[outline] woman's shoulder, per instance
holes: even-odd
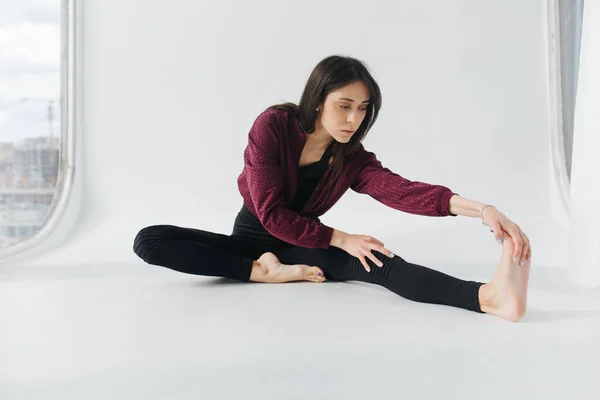
[[[362,169],[367,165],[373,163],[378,163],[380,162],[377,157],[375,153],[366,149],[362,142],[359,142],[355,150],[352,154],[350,158],[350,163],[354,168],[358,169]]]
[[[296,138],[294,125],[290,118],[294,118],[283,110],[268,108],[260,113],[256,116],[249,133],[249,142],[254,144],[266,150],[273,151],[286,143],[289,145],[291,138]]]
[[[261,132],[267,131],[278,136],[284,135],[288,135],[290,130],[294,130],[296,128],[295,117],[289,112],[285,110],[271,107],[269,107],[257,115],[253,123],[252,130],[257,130]]]

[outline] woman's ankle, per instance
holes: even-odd
[[[497,298],[494,289],[489,282],[481,286],[478,293],[478,298],[481,311],[488,313],[494,310],[497,302]]]
[[[250,277],[250,281],[259,282],[261,282],[265,275],[265,272],[263,267],[260,262],[256,261],[258,260],[253,260],[251,272]]]

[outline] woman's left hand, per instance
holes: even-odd
[[[514,244],[514,251],[512,257],[513,262],[518,260],[520,266],[524,264],[526,260],[531,261],[531,246],[528,238],[522,231],[518,225],[513,222],[501,212],[492,206],[489,206],[484,209],[482,213],[482,219],[484,224],[491,228],[497,241],[501,244],[505,233],[509,235]]]

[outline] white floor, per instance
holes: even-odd
[[[128,265],[83,265],[76,267],[25,267],[0,269],[0,399],[438,399],[542,399],[595,398],[600,367],[600,292],[568,286],[559,268],[532,269],[528,314],[520,323],[510,323],[491,316],[448,307],[413,303],[378,287],[360,283],[325,283],[251,284],[181,274],[136,262]],[[461,277],[484,280],[492,274],[493,266],[477,266],[440,269]]]

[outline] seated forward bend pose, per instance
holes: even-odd
[[[331,56],[318,63],[309,77],[298,105],[288,103],[272,106],[260,113],[251,126],[244,155],[244,168],[236,181],[244,203],[234,220],[232,235],[170,225],[153,225],[142,228],[134,238],[133,251],[147,263],[185,273],[257,282],[322,281],[360,281],[380,285],[407,299],[419,302],[452,306],[480,313],[492,314],[516,322],[525,315],[531,255],[529,240],[516,224],[493,206],[464,198],[444,186],[408,180],[384,167],[374,154],[363,147],[362,141],[377,118],[381,104],[380,88],[362,62],[351,57]],[[393,253],[380,241],[368,235],[347,233],[323,224],[319,218],[335,204],[348,189],[365,194],[394,209],[409,213],[434,217],[459,215],[480,218],[492,231],[501,248],[499,264],[490,283],[466,281],[408,261]]]

